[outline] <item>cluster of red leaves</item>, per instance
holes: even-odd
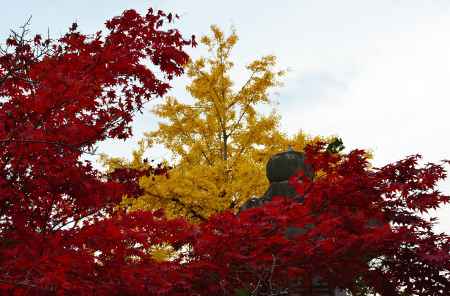
[[[93,150],[96,143],[107,138],[125,138],[131,135],[130,123],[134,112],[139,112],[147,101],[154,97],[164,95],[169,87],[168,81],[175,75],[180,75],[189,57],[182,49],[195,42],[183,39],[177,29],[163,29],[164,23],[171,22],[173,16],[150,10],[143,17],[131,9],[106,23],[107,33],[98,32],[90,37],[77,31],[77,25],[73,24],[66,35],[57,40],[43,39],[40,35],[27,40],[27,27],[18,33],[13,32],[0,52],[0,295],[10,291],[28,294],[109,294],[116,287],[127,286],[128,291],[142,291],[141,285],[132,285],[141,278],[130,281],[134,273],[145,273],[150,267],[141,268],[144,263],[128,265],[125,254],[139,251],[136,244],[151,240],[150,232],[155,230],[159,240],[169,241],[179,228],[176,222],[168,222],[162,227],[147,215],[123,217],[112,211],[121,200],[122,196],[130,191],[130,187],[117,181],[121,176],[103,176],[86,161],[79,160],[82,154]],[[119,235],[124,235],[125,239],[120,242]],[[105,276],[114,273],[110,278]]]
[[[238,216],[226,213],[214,217],[200,226],[199,234],[192,243],[192,260],[189,267],[198,277],[192,281],[211,295],[220,294],[224,291],[248,291],[248,295],[278,295],[282,292],[311,294],[311,284],[317,276],[332,287],[346,288],[356,294],[361,281],[381,295],[447,295],[450,291],[450,237],[445,234],[435,234],[432,230],[433,220],[429,221],[419,215],[450,201],[450,197],[441,194],[436,188],[436,182],[446,177],[443,166],[429,163],[423,167],[418,166],[419,155],[413,156],[378,169],[371,168],[363,151],[355,150],[346,155],[332,154],[325,151],[323,144],[307,149],[307,158],[315,170],[325,172],[324,176],[311,180],[300,174],[291,178],[291,183],[300,194],[306,194],[305,202],[301,204],[279,197],[262,207],[245,211]]]
[[[115,209],[124,194],[131,196],[138,195],[137,181],[142,174],[165,173],[159,168],[143,171],[121,170],[104,177],[79,157],[97,142],[109,138],[124,138],[132,134],[129,125],[133,115],[150,97],[163,95],[169,85],[155,76],[145,61],[149,59],[168,78],[182,73],[182,67],[188,58],[181,48],[193,41],[185,41],[176,30],[161,30],[163,20],[171,21],[171,15],[150,11],[144,17],[131,10],[107,22],[108,34],[87,37],[76,31],[76,25],[58,41],[43,40],[38,36],[30,41],[17,34],[7,41],[8,48],[0,56],[0,228],[0,293],[22,295],[277,295],[284,293],[311,295],[311,283],[319,278],[331,287],[347,288],[355,293],[361,283],[384,295],[449,295],[450,244],[448,235],[432,233],[433,220],[427,221],[421,214],[449,202],[450,198],[436,190],[437,182],[446,177],[443,165],[431,164],[419,167],[417,155],[378,169],[370,166],[363,151],[356,150],[346,154],[331,153],[321,144],[307,148],[306,158],[321,176],[311,180],[298,173],[290,182],[305,199],[303,204],[279,197],[261,207],[247,210],[238,215],[228,212],[217,215],[198,225],[191,225],[183,220],[167,220],[161,212],[126,212]],[[156,262],[148,250],[159,245],[169,245],[179,252],[169,262]]]

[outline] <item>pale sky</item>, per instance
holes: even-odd
[[[418,153],[423,155],[426,162],[450,158],[450,120],[446,117],[450,110],[450,1],[444,0],[251,0],[244,1],[180,0],[139,1],[97,0],[62,1],[58,0],[15,0],[3,6],[0,15],[0,36],[4,39],[10,28],[17,28],[32,14],[32,29],[36,32],[50,32],[54,38],[65,32],[67,27],[76,20],[83,32],[90,33],[101,28],[105,20],[131,7],[143,13],[149,6],[177,13],[182,17],[175,25],[183,34],[200,36],[208,33],[210,24],[217,24],[228,33],[231,26],[236,28],[240,39],[232,55],[237,64],[234,73],[237,84],[246,78],[245,65],[254,59],[269,54],[277,55],[280,69],[291,69],[283,80],[284,86],[273,92],[272,98],[278,102],[282,130],[291,134],[301,129],[312,135],[339,135],[348,149],[365,148],[374,150],[374,164],[378,166]],[[163,99],[156,99],[134,123],[135,136],[127,142],[109,142],[100,146],[99,151],[116,156],[129,157],[133,148],[144,132],[156,128],[158,119],[148,111],[154,103],[161,103]],[[183,101],[190,101],[183,87],[189,82],[183,77],[173,81],[171,94]],[[435,230],[450,233],[450,205],[437,212],[441,222]],[[158,160],[167,157],[167,152],[157,148],[150,157]],[[450,177],[439,186],[443,192],[450,194]],[[198,48],[188,50],[193,57],[198,56],[202,51]]]

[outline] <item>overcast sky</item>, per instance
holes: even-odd
[[[18,27],[32,14],[32,31],[45,33],[48,28],[54,37],[62,34],[73,21],[77,21],[84,32],[94,32],[103,26],[104,21],[128,8],[143,12],[150,6],[177,13],[181,16],[176,25],[183,34],[200,36],[208,33],[210,24],[216,24],[228,32],[231,25],[236,28],[240,39],[233,54],[236,65],[234,73],[237,84],[247,77],[243,67],[255,58],[270,54],[278,56],[280,69],[291,69],[284,79],[284,86],[273,93],[272,98],[277,101],[283,130],[291,134],[301,129],[313,135],[340,135],[349,149],[365,148],[374,150],[374,163],[378,166],[418,153],[423,155],[425,161],[438,161],[450,157],[450,26],[450,1],[446,0],[260,0],[235,1],[191,0],[128,1],[110,0],[79,0],[75,1],[47,0],[14,0],[3,6],[0,15],[0,36],[5,37],[10,28]],[[135,137],[127,142],[101,144],[99,151],[116,156],[128,156],[143,132],[157,128],[157,119],[148,111],[153,104],[149,104],[144,114],[135,118]],[[438,212],[441,222],[436,230],[450,232],[450,205]],[[190,99],[183,90],[187,81],[182,78],[174,81],[171,93],[183,101]],[[450,194],[450,178],[439,186],[443,192]],[[167,151],[156,149],[152,158],[161,159],[167,155]],[[191,56],[198,56],[201,49],[190,49]],[[163,102],[159,98],[155,103]]]

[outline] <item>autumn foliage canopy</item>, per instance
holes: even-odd
[[[450,201],[436,189],[437,182],[447,176],[442,164],[418,165],[419,156],[412,156],[381,168],[372,168],[363,150],[354,150],[347,154],[330,152],[322,143],[306,147],[306,159],[321,176],[311,180],[300,173],[290,179],[293,187],[306,198],[303,204],[279,196],[262,207],[246,210],[237,215],[230,212],[219,213],[199,224],[191,224],[182,219],[166,219],[162,211],[135,211],[129,213],[117,207],[123,196],[139,196],[138,177],[165,172],[162,168],[120,169],[109,174],[102,174],[80,157],[91,152],[97,142],[110,138],[123,139],[131,135],[130,124],[134,115],[150,98],[163,96],[169,88],[168,80],[182,73],[189,56],[182,49],[196,43],[193,39],[184,39],[176,29],[164,29],[172,20],[172,15],[150,10],[143,17],[131,9],[105,23],[108,32],[86,36],[78,31],[75,23],[61,39],[51,40],[39,36],[29,39],[26,34],[12,33],[0,55],[0,294],[27,295],[284,295],[302,291],[303,295],[312,295],[311,284],[317,276],[332,288],[339,287],[361,296],[362,289],[370,289],[384,295],[449,295],[450,245],[448,235],[432,233],[433,220],[427,220],[422,214]],[[150,254],[151,249],[163,245],[173,249],[171,260],[157,261]]]

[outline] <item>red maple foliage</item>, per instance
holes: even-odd
[[[364,151],[356,149],[348,154],[335,154],[325,151],[323,144],[307,148],[306,159],[317,170],[326,174],[311,181],[301,173],[291,178],[291,183],[305,199],[303,204],[280,197],[261,207],[247,210],[236,216],[226,213],[214,217],[200,226],[200,234],[193,243],[193,260],[191,264],[198,276],[194,282],[212,295],[221,294],[221,290],[232,291],[247,291],[241,295],[315,295],[311,285],[318,277],[332,290],[337,287],[345,289],[353,295],[368,295],[361,292],[363,288],[385,295],[447,295],[450,291],[450,237],[445,234],[435,234],[432,230],[434,219],[428,220],[420,215],[449,202],[450,198],[436,190],[436,182],[446,177],[443,165],[429,163],[422,167],[418,166],[419,155],[411,156],[396,163],[379,168],[371,168]]]
[[[97,33],[92,36],[80,34],[75,23],[66,35],[54,42],[37,36],[29,41],[24,34],[12,34],[0,56],[0,293],[16,295],[314,295],[312,283],[319,278],[331,289],[338,287],[361,295],[361,288],[370,289],[382,295],[449,295],[450,240],[448,235],[432,233],[433,222],[420,215],[449,202],[450,198],[436,190],[437,182],[447,176],[442,164],[418,165],[419,156],[413,156],[381,168],[372,168],[363,151],[355,150],[347,154],[331,153],[321,144],[307,148],[306,157],[315,170],[325,173],[311,180],[299,173],[290,180],[305,200],[302,204],[280,197],[260,207],[246,210],[237,215],[226,211],[198,225],[192,225],[181,219],[167,220],[162,212],[127,212],[116,208],[124,194],[131,196],[139,195],[138,178],[144,174],[165,173],[160,167],[143,171],[121,170],[106,176],[95,170],[89,162],[81,160],[82,153],[89,153],[97,142],[109,138],[126,138],[131,135],[130,123],[134,112],[141,110],[144,103],[155,96],[162,96],[169,87],[167,81],[182,72],[188,57],[182,48],[196,41],[183,39],[176,29],[163,30],[164,21],[172,21],[172,15],[150,10],[144,17],[129,9],[106,23],[108,34]],[[150,247],[167,243],[180,252],[168,262],[154,261],[149,253]]]
[[[112,291],[122,294],[145,290],[144,279],[156,276],[155,271],[147,272],[155,263],[132,263],[133,253],[138,255],[154,239],[172,241],[181,222],[171,221],[160,227],[161,222],[148,214],[123,216],[112,211],[130,187],[117,181],[121,175],[117,173],[108,177],[102,175],[92,167],[91,162],[79,160],[82,154],[91,152],[96,143],[107,138],[126,138],[131,135],[130,123],[134,112],[140,111],[144,103],[154,97],[164,95],[169,87],[168,80],[182,73],[189,56],[182,49],[190,44],[194,45],[194,40],[185,40],[176,29],[163,29],[164,23],[171,22],[172,16],[159,11],[154,13],[151,9],[143,17],[132,9],[106,22],[107,34],[100,32],[87,36],[77,31],[77,25],[73,24],[66,35],[57,40],[44,39],[38,35],[27,40],[27,29],[9,36],[0,56],[0,292],[13,291],[17,294],[108,294]]]

